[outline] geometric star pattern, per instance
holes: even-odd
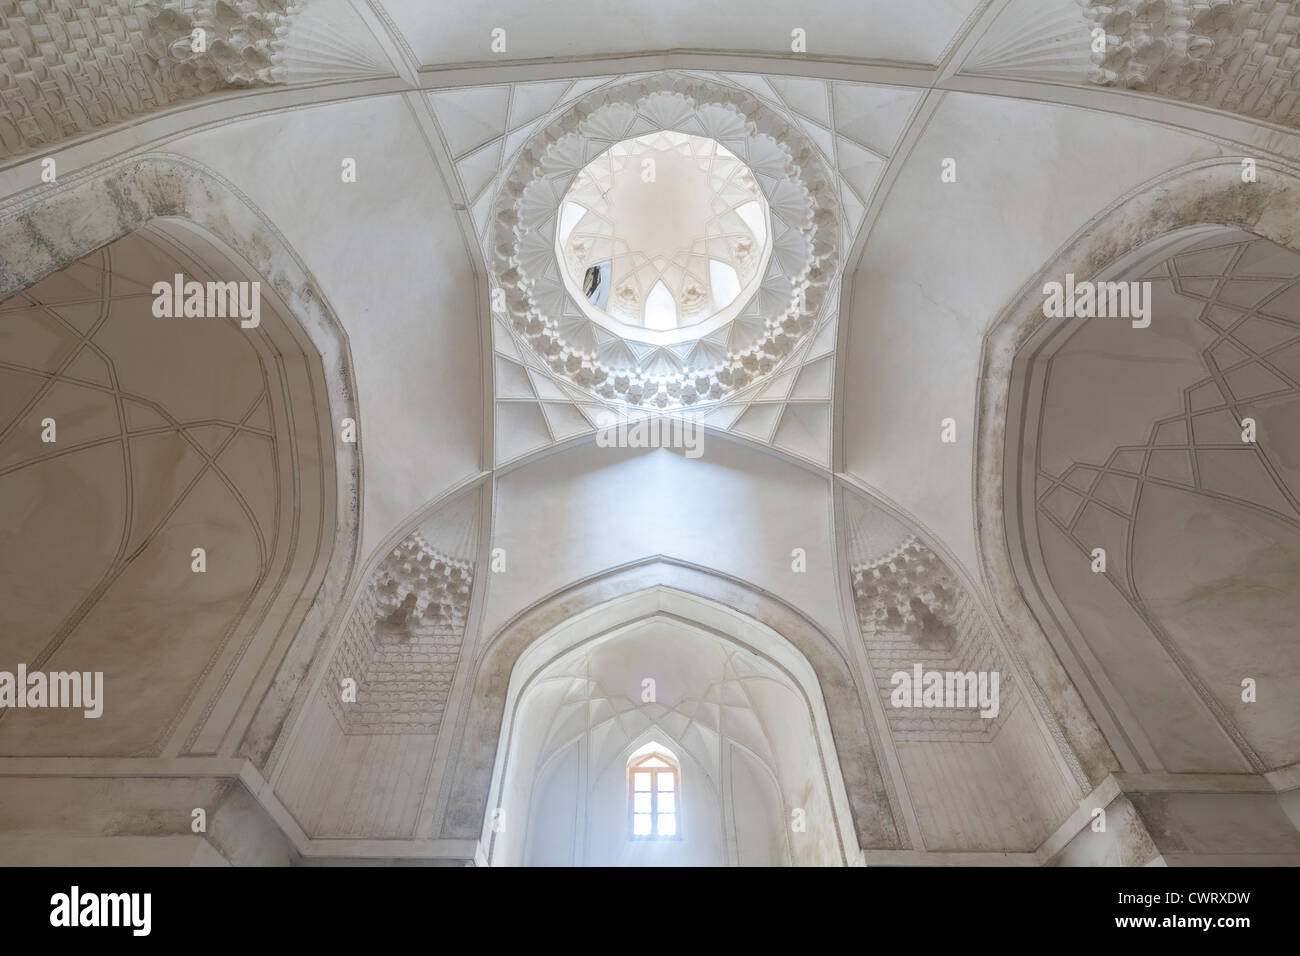
[[[148,276],[124,273],[121,263],[146,243],[140,237],[129,237],[92,254],[6,300],[0,310],[0,414],[0,487],[47,463],[109,450],[110,458],[97,453],[96,472],[105,477],[111,467],[120,478],[112,495],[120,499],[124,519],[85,599],[50,620],[49,640],[28,664],[41,667],[204,480],[216,477],[242,512],[257,544],[256,580],[260,581],[275,545],[264,528],[275,529],[273,503],[240,489],[244,478],[254,473],[241,458],[258,447],[271,463],[276,447],[265,381],[242,377],[229,379],[232,386],[249,385],[247,392],[233,387],[224,400],[224,414],[207,407],[191,414],[129,384],[142,381],[137,367],[127,372],[114,348],[128,315],[148,314],[152,295]],[[164,454],[182,478],[170,487],[158,486],[146,466]],[[56,441],[41,443],[42,420],[54,418]]]
[[[842,249],[850,248],[882,173],[921,96],[915,90],[796,77],[695,72],[691,75],[748,89],[799,127],[819,149],[836,178],[843,214]],[[489,244],[494,193],[519,147],[572,101],[599,86],[633,79],[633,75],[464,88],[428,94],[448,149],[486,261],[493,260]],[[692,418],[823,466],[829,466],[838,281],[834,282],[820,325],[763,380],[705,408],[666,414]],[[492,319],[496,356],[496,463],[500,465],[560,441],[593,432],[606,407],[599,399],[555,375],[508,322]]]
[[[1255,442],[1242,441],[1243,419],[1255,416],[1251,409],[1294,399],[1300,392],[1300,322],[1286,316],[1300,310],[1300,280],[1295,258],[1266,240],[1248,238],[1199,246],[1163,261],[1145,280],[1168,282],[1176,294],[1199,304],[1198,324],[1212,336],[1199,353],[1206,375],[1182,389],[1182,412],[1154,421],[1144,443],[1117,446],[1103,462],[1074,462],[1058,475],[1038,466],[1037,512],[1071,539],[1085,554],[1102,545],[1107,553],[1107,576],[1132,600],[1138,595],[1132,559],[1137,511],[1145,485],[1165,486],[1258,509],[1287,524],[1300,528],[1300,501],[1291,483],[1300,477],[1269,452],[1269,434],[1259,433]]]

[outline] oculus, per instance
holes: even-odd
[[[555,373],[604,400],[669,409],[722,399],[773,374],[831,308],[843,237],[836,180],[815,147],[797,127],[746,90],[691,76],[670,73],[594,90],[531,135],[496,195],[491,267],[503,310],[514,328]]]
[[[566,289],[588,316],[613,332],[663,342],[685,341],[709,332],[735,317],[755,292],[772,251],[768,204],[749,167],[714,139],[668,130],[620,141],[579,171],[562,202],[555,245]]]

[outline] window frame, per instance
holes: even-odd
[[[657,751],[643,754],[629,763],[627,780],[628,794],[628,810],[627,817],[629,840],[637,842],[682,840],[681,775],[678,763],[665,753]],[[643,815],[636,812],[636,776],[638,772],[651,774],[651,809],[649,813],[651,820],[651,832],[647,834],[636,834],[635,829],[636,816]],[[659,834],[659,796],[658,775],[662,773],[672,773],[673,788],[670,792],[674,795],[674,808],[672,812],[676,831],[670,835]],[[668,766],[641,769],[651,760],[657,760]]]

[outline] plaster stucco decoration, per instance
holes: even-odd
[[[851,570],[855,597],[863,622],[876,630],[890,629],[901,632],[926,648],[951,648],[954,636],[951,622],[956,610],[956,584],[938,557],[913,535],[908,535],[902,543],[884,555],[853,566]]]
[[[1019,697],[1009,662],[996,643],[982,609],[936,552],[896,520],[871,506],[849,497],[847,506],[849,575],[862,638],[889,724],[899,740],[981,740],[994,738]],[[977,707],[954,709],[927,709],[920,706],[902,708],[891,706],[892,676],[900,671],[910,673],[918,662],[925,671],[998,672],[1000,702],[997,716],[982,717]]]
[[[16,154],[223,88],[251,87],[282,82],[274,63],[297,5],[293,0],[206,0],[135,3],[130,0],[100,0],[84,5],[65,0],[41,4],[6,3],[0,13],[0,45],[7,50],[0,67],[0,156]],[[207,43],[201,51],[194,50],[190,37],[195,29],[205,30]]]
[[[501,189],[491,267],[497,284],[504,290],[504,308],[514,325],[554,371],[601,398],[665,408],[718,399],[770,372],[816,324],[837,272],[841,237],[835,182],[813,146],[800,131],[743,90],[675,73],[594,91],[530,139]],[[667,129],[716,139],[752,168],[771,213],[773,252],[759,290],[733,321],[699,339],[666,346],[613,335],[590,320],[565,289],[554,249],[559,207],[574,178],[593,158],[623,140]]]
[[[689,72],[698,79],[741,87],[810,138],[837,179],[844,249],[852,246],[889,160],[922,99],[915,89],[801,77],[741,73]],[[531,136],[590,91],[647,77],[643,75],[525,82],[434,91],[428,95],[485,261],[491,261],[493,203],[507,171],[504,167]],[[823,466],[830,465],[831,403],[839,282],[835,282],[817,328],[762,381],[736,391],[719,401],[699,403],[684,411],[709,425]],[[592,432],[609,412],[604,400],[554,371],[504,315],[493,314],[493,341],[496,354],[496,463],[503,464],[550,445]]]
[[[345,734],[438,734],[466,632],[475,569],[473,557],[477,544],[478,494],[470,493],[449,504],[406,536],[375,568],[359,594],[320,691]],[[343,701],[340,688],[347,677],[356,682],[356,701]]]
[[[1009,4],[963,66],[961,72],[1012,76],[1132,90],[1246,115],[1261,120],[1293,127],[1300,125],[1300,4],[1280,0],[1103,0],[1016,0]],[[1104,49],[1095,30],[1105,35]]]
[[[1078,639],[1058,617],[1038,618],[1025,597],[1023,545],[1011,545],[1026,540],[1016,495],[1017,482],[1003,472],[1016,469],[1024,447],[1009,437],[1019,434],[1022,406],[1022,381],[1029,343],[1050,331],[1042,309],[1042,284],[1068,273],[1092,277],[1155,240],[1188,228],[1227,223],[1294,250],[1300,195],[1295,175],[1283,167],[1261,163],[1260,182],[1243,186],[1238,160],[1203,161],[1162,175],[1131,190],[1077,232],[1024,286],[991,328],[983,350],[979,397],[976,525],[985,579],[1011,636],[1090,777],[1095,780],[1120,765],[1140,772],[1142,765],[1133,743],[1124,739],[1071,643]],[[1085,712],[1085,706],[1098,714],[1106,735],[1104,739]]]
[[[1123,720],[1124,734],[1145,766],[1233,772],[1286,765],[1297,758],[1295,708],[1241,702],[1239,664],[1225,666],[1219,636],[1239,619],[1253,621],[1233,638],[1238,660],[1269,661],[1271,683],[1285,699],[1294,697],[1298,661],[1292,647],[1297,604],[1288,583],[1300,558],[1300,472],[1295,465],[1295,412],[1300,396],[1300,256],[1265,239],[1232,229],[1208,227],[1180,233],[1139,252],[1146,260],[1120,271],[1152,283],[1160,324],[1159,339],[1143,342],[1099,322],[1059,333],[1035,347],[1043,382],[1028,389],[1025,401],[1035,405],[1025,421],[1038,435],[1021,466],[1023,525],[1035,537],[1029,551],[1033,597],[1060,603],[1099,666],[1089,678]],[[1126,363],[1158,346],[1164,359],[1157,373],[1125,381]],[[1080,418],[1079,384],[1112,380],[1105,396],[1088,399],[1089,419]],[[1088,569],[1097,546],[1108,556],[1103,574]],[[1132,407],[1149,411],[1131,419],[1115,411]],[[1245,421],[1258,433],[1243,441]]]
[[[1300,20],[1300,3],[1275,0],[1153,0],[1089,0],[1081,5],[1090,24],[1106,32],[1105,49],[1091,54],[1096,68],[1089,79],[1096,84],[1120,86],[1220,108],[1287,125],[1300,125],[1300,44],[1296,43]]]
[[[0,5],[0,159],[21,154],[213,93],[338,79],[392,75],[393,71],[373,36],[348,4],[317,0],[121,0],[15,2]],[[201,50],[192,41],[196,30],[205,31]]]
[[[570,296],[594,322],[621,336],[643,337],[660,345],[699,338],[733,318],[750,299],[764,275],[772,252],[771,231],[766,201],[750,169],[714,139],[663,130],[616,143],[581,170],[564,197],[555,241],[562,279]]]

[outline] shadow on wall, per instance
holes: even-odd
[[[251,271],[201,230],[176,222],[154,222],[79,259],[0,302],[0,606],[5,608],[0,670],[103,672],[102,717],[86,721],[79,710],[6,710],[0,717],[0,753],[129,756],[156,754],[170,744],[182,752],[231,752],[253,715],[240,701],[261,699],[274,668],[263,666],[283,626],[291,632],[307,609],[301,595],[318,591],[333,541],[336,509],[334,455],[328,411],[316,401],[326,388],[320,356],[277,296],[264,289],[258,325],[243,329],[236,318],[157,316],[152,285],[182,273],[187,280],[244,279]]]

